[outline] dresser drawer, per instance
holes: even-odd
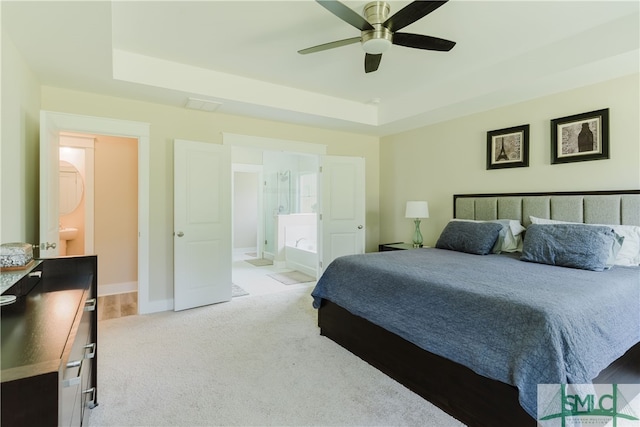
[[[85,414],[87,392],[91,383],[91,375],[96,348],[96,343],[91,342],[91,330],[95,312],[91,310],[95,301],[91,300],[84,302],[77,312],[82,317],[74,338],[70,336],[73,341],[71,352],[62,374],[60,388],[60,425],[67,426],[81,425]]]
[[[42,264],[39,264],[7,290],[5,294],[15,295],[17,298],[22,297],[26,295],[40,282],[42,275],[42,271],[43,267]]]
[[[41,426],[77,426],[88,425],[89,408],[97,404],[96,382],[97,378],[97,306],[95,298],[97,293],[97,257],[93,255],[36,260],[31,270],[24,270],[2,294],[21,295],[11,304],[0,306],[2,341],[0,406],[0,424],[4,427]]]

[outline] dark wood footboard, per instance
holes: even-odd
[[[326,336],[359,357],[462,422],[470,426],[537,426],[536,421],[525,412],[518,402],[518,392],[515,387],[479,375],[468,368],[424,350],[392,333],[362,318],[327,300],[323,300],[318,319],[321,335]],[[600,374],[594,382],[605,383],[640,383],[640,343]]]

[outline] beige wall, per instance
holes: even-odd
[[[42,108],[46,110],[93,116],[106,117],[150,123],[150,210],[153,214],[150,218],[150,298],[151,302],[171,299],[173,295],[173,164],[173,139],[183,139],[222,144],[222,132],[322,144],[327,145],[327,154],[364,157],[366,162],[367,212],[367,250],[375,250],[379,239],[378,201],[379,197],[379,139],[375,137],[323,129],[214,113],[208,113],[125,99],[49,87],[42,87]]]
[[[640,189],[640,179],[639,84],[640,76],[636,74],[630,76],[465,117],[386,137],[381,140],[381,213],[381,242],[410,241],[413,229],[413,221],[404,218],[404,207],[407,200],[428,200],[431,217],[423,221],[421,229],[425,238],[425,245],[433,245],[442,229],[452,215],[452,194],[474,193],[633,189]],[[550,120],[604,108],[610,108],[610,159],[554,165],[550,165]],[[530,123],[530,156],[529,167],[486,171],[486,132]]]
[[[137,282],[138,220],[138,145],[136,139],[100,135],[96,138],[95,149],[95,191],[94,238],[95,252],[98,256],[98,280],[99,286]]]
[[[39,162],[38,157],[39,133],[40,84],[10,39],[2,32],[1,49],[1,116],[0,120],[1,134],[0,168],[1,174],[1,215],[0,242],[19,242],[38,243],[38,196]]]
[[[233,201],[233,242],[234,248],[251,248],[257,251],[257,229],[256,225],[258,221],[257,211],[258,189],[257,173],[235,171],[233,179],[234,192]]]

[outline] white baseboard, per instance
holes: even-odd
[[[264,251],[266,252],[263,252],[263,257],[264,259],[275,260],[275,257],[273,253],[268,252]]]
[[[159,312],[170,311],[174,310],[174,299],[168,299],[166,300],[152,301],[148,302],[143,305],[139,306],[139,314],[149,314]]]
[[[233,251],[234,254],[238,254],[253,253],[257,252],[256,247],[249,247],[245,248],[234,248]]]
[[[316,278],[317,276],[316,270],[312,268],[302,264],[293,261],[287,260],[285,264],[286,264],[286,268],[288,268],[299,271],[312,277]]]
[[[138,291],[138,281],[133,281],[131,282],[114,283],[108,284],[98,285],[98,296],[103,296],[134,292]]]
[[[139,314],[148,314],[166,311],[173,311],[174,307],[174,302],[173,298],[164,300],[152,301],[147,301],[149,302],[142,301],[138,297],[138,310]],[[138,291],[138,282],[122,282],[124,283],[119,283],[99,285],[98,290],[98,295],[99,297],[126,293]]]

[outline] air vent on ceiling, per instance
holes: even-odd
[[[217,102],[206,100],[194,98],[188,98],[188,99],[185,105],[185,108],[204,111],[209,112],[213,112],[217,110],[222,104]]]

